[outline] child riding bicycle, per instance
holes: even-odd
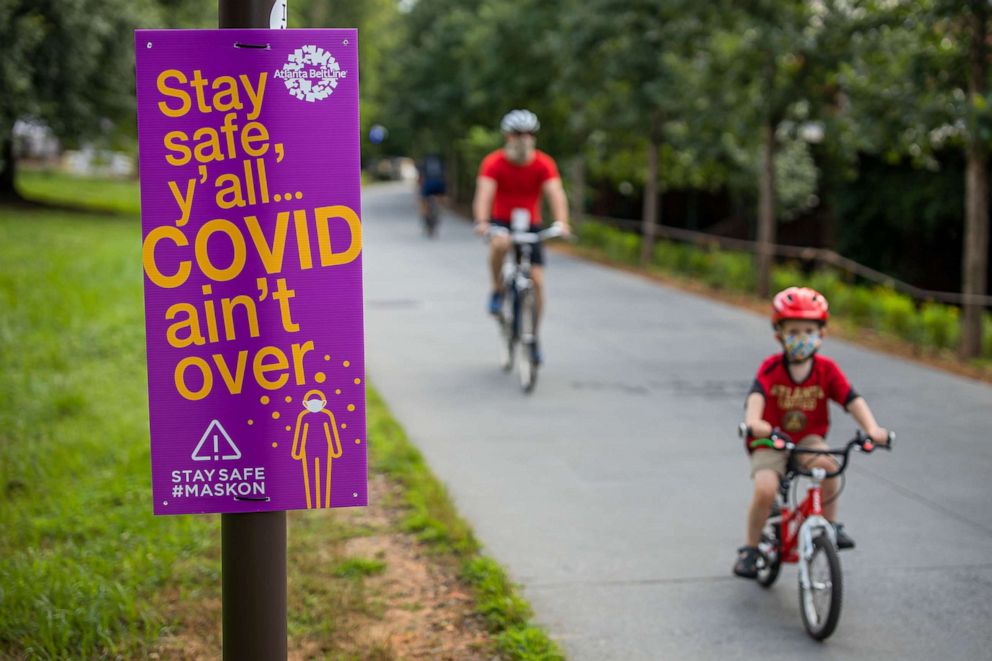
[[[745,420],[748,432],[745,446],[749,453],[754,492],[747,516],[746,545],[740,548],[733,572],[740,577],[755,578],[758,572],[759,542],[762,529],[774,502],[780,481],[787,468],[788,454],[762,447],[752,450],[749,442],[756,438],[767,438],[776,429],[782,429],[796,439],[798,448],[828,449],[824,439],[829,427],[828,398],[843,406],[876,444],[887,443],[888,431],[878,425],[865,400],[852,388],[844,374],[833,360],[817,354],[825,334],[829,305],[823,295],[809,288],[790,287],[778,293],[773,300],[772,325],[783,352],[764,359],[745,402]],[[836,521],[838,486],[836,477],[823,482],[823,510],[825,518],[834,525],[838,549],[854,548],[854,542]],[[807,468],[820,467],[828,471],[835,468],[834,460],[825,455],[806,455],[801,461]]]

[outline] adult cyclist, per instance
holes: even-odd
[[[547,197],[554,221],[560,225],[565,236],[570,232],[567,200],[556,163],[550,156],[536,148],[536,134],[540,127],[537,115],[527,110],[520,109],[511,111],[502,118],[500,126],[505,142],[504,147],[489,154],[483,159],[479,170],[473,208],[476,232],[486,235],[493,225],[510,229],[511,221],[518,219],[528,221],[531,231],[537,231],[541,225],[541,196]],[[492,289],[488,304],[489,314],[498,315],[501,307],[502,297],[501,271],[505,256],[512,244],[509,235],[495,235],[491,238],[489,261]],[[543,308],[544,257],[541,245],[536,243],[532,256],[531,274],[535,288],[538,321]],[[541,363],[542,355],[536,343],[533,351],[535,362]]]

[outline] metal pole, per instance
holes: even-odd
[[[223,658],[227,661],[255,660],[264,661],[287,659],[287,529],[285,512],[271,512],[236,514],[222,514],[222,586]]]
[[[286,0],[218,0],[218,22],[220,28],[286,28]]]
[[[223,657],[225,661],[269,661],[287,658],[287,533],[286,512],[270,512],[221,515],[222,537],[222,585]],[[258,28],[285,27],[286,0],[218,0],[218,22],[220,28]]]

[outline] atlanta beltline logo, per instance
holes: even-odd
[[[330,53],[314,45],[306,45],[291,52],[285,65],[274,73],[274,77],[284,80],[287,90],[298,99],[313,102],[330,97],[340,80],[347,78],[347,71],[341,69],[340,65]]]

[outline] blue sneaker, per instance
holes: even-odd
[[[502,294],[499,292],[493,292],[490,298],[488,308],[490,314],[494,316],[499,316],[501,310],[502,298]]]

